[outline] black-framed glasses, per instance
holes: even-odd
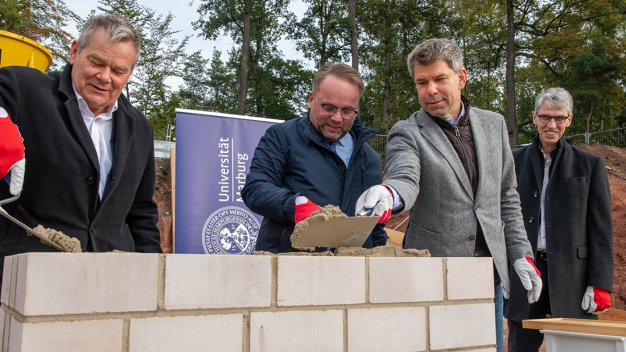
[[[570,117],[568,116],[559,116],[541,115],[537,115],[537,116],[542,123],[548,123],[553,119],[554,119],[556,124],[564,124],[564,122]]]
[[[327,104],[323,103],[317,97],[315,93],[314,96],[318,101],[321,105],[322,109],[330,115],[334,115],[337,111],[338,110],[340,110],[340,113],[343,119],[350,119],[354,117],[358,114],[358,110],[355,110],[347,108],[340,109],[337,107],[331,104]]]

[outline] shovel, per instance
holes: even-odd
[[[19,193],[14,196],[0,201],[0,214],[7,218],[16,224],[24,229],[28,234],[33,235],[40,239],[43,243],[48,245],[56,249],[61,252],[65,252],[64,248],[57,244],[51,241],[31,228],[7,213],[2,207],[5,204],[12,202],[16,200],[20,197]]]

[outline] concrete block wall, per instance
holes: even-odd
[[[107,253],[29,253],[5,258],[1,293],[0,326],[2,351],[133,351],[244,351],[495,351],[495,330],[493,296],[493,266],[490,258],[323,257],[317,256],[249,256]]]

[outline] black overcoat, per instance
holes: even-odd
[[[160,236],[156,224],[158,217],[157,207],[152,199],[155,187],[154,144],[151,124],[122,94],[118,100],[118,109],[114,114],[114,158],[109,180],[101,202],[98,198],[99,163],[94,145],[79,110],[71,79],[72,65],[68,64],[62,73],[44,74],[28,67],[7,67],[0,69],[0,104],[18,126],[25,144],[26,171],[22,194],[19,200],[4,206],[12,215],[31,227],[39,225],[61,231],[80,240],[83,251],[101,252],[114,250],[145,252],[160,252]],[[18,253],[56,250],[43,244],[36,238],[27,236],[24,230],[0,216],[0,259]],[[0,200],[9,197],[7,182],[0,182]]]
[[[599,287],[611,291],[613,287],[614,266],[613,251],[613,233],[610,189],[604,164],[601,157],[571,146],[561,137],[556,149],[551,152],[552,161],[547,189],[545,197],[546,241],[550,303],[553,318],[595,318],[580,307],[587,286]],[[527,234],[534,251],[536,251],[541,216],[540,209],[541,193],[543,181],[544,160],[540,147],[540,141],[538,135],[531,144],[513,152],[523,217]],[[511,297],[505,305],[505,317],[518,322],[528,318],[529,307],[526,292],[511,265]]]

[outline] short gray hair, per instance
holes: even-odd
[[[133,63],[133,67],[136,65],[140,58],[141,38],[139,34],[134,28],[128,19],[123,16],[115,14],[106,14],[102,15],[98,15],[91,18],[84,24],[80,32],[80,35],[77,41],[78,45],[77,50],[79,52],[86,46],[88,45],[93,34],[99,30],[104,30],[108,38],[111,42],[118,43],[127,41],[131,41],[136,51],[135,57]]]
[[[463,67],[463,54],[459,46],[451,40],[444,38],[432,38],[434,39],[429,39],[418,45],[416,47],[409,55],[407,60],[408,68],[412,78],[414,78],[414,67],[416,64],[423,65],[429,65],[441,60],[445,60],[448,65],[454,72],[456,75]]]
[[[555,109],[566,109],[568,113],[568,116],[572,114],[573,110],[573,100],[569,92],[563,88],[557,87],[555,88],[550,88],[544,91],[537,96],[535,100],[535,112],[537,113],[540,108],[545,104],[550,108]]]

